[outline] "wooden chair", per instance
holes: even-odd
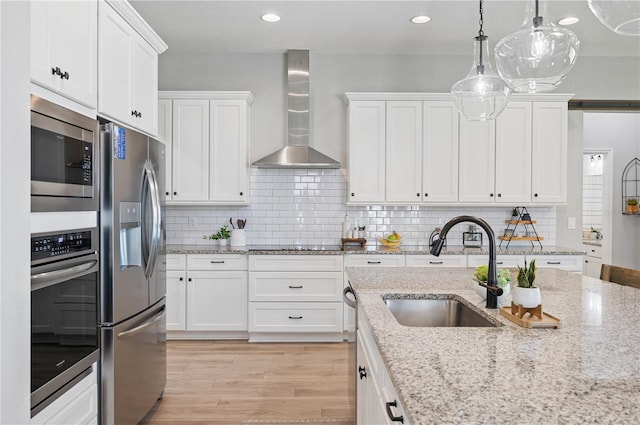
[[[640,270],[631,269],[612,265],[603,264],[601,267],[600,279],[607,281],[637,288],[640,288]]]

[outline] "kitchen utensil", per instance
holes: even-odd
[[[237,222],[238,229],[244,229],[246,224],[246,219],[238,219]]]
[[[232,229],[235,229],[235,227],[232,220],[232,217],[230,217],[229,221],[232,227]]]

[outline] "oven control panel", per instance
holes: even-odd
[[[58,256],[69,254],[78,253],[85,251],[89,252],[93,250],[92,245],[92,232],[88,230],[86,231],[75,231],[67,233],[59,233],[35,236],[31,237],[31,261],[49,258],[54,258]]]

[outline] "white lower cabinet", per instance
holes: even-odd
[[[176,339],[185,338],[219,338],[247,338],[247,305],[248,301],[247,260],[246,255],[238,254],[168,254],[167,259],[167,325],[168,337]]]
[[[98,423],[98,396],[97,373],[97,364],[94,364],[92,372],[87,376],[32,418],[29,423],[32,425],[47,424],[72,424],[85,425]]]
[[[249,260],[249,327],[250,341],[341,341],[343,326],[343,307],[342,298],[343,276],[343,255],[250,255]]]
[[[375,343],[363,314],[359,314],[357,338],[357,367],[355,372],[357,377],[357,403],[356,407],[357,425],[389,425],[401,423],[405,425],[409,424],[408,419],[380,354]]]
[[[584,269],[583,273],[588,276],[596,278],[600,278],[601,267],[603,263],[603,258],[604,252],[602,246],[597,246],[593,245],[583,244],[583,250],[587,253],[584,259]]]
[[[437,257],[429,254],[420,254],[418,255],[406,255],[406,267],[467,267],[467,255],[441,255]]]
[[[528,262],[535,260],[537,268],[556,268],[571,272],[582,274],[583,268],[583,255],[528,255],[526,258]]]

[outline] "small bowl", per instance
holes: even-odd
[[[387,239],[380,238],[379,240],[382,245],[389,247],[396,247],[400,245],[401,241],[399,240],[394,241],[390,241]]]

